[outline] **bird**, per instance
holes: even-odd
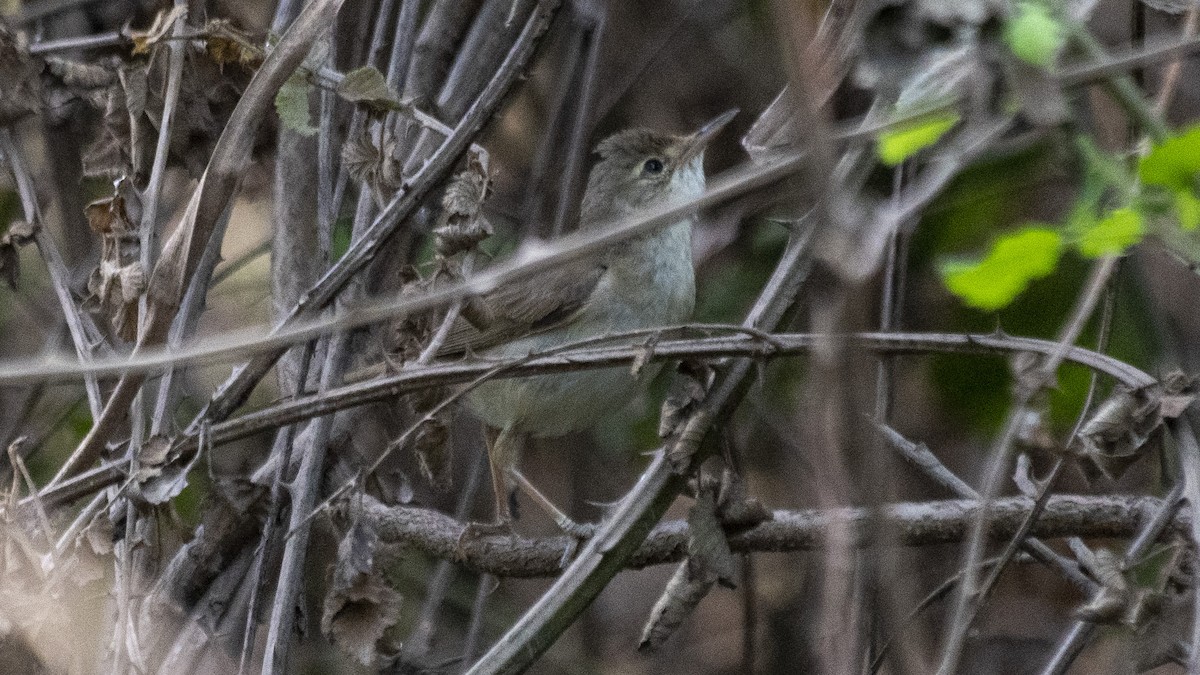
[[[583,339],[687,322],[695,307],[695,278],[692,250],[693,215],[680,220],[617,243],[599,253],[502,286],[468,301],[440,348],[439,357],[468,354],[499,360],[518,358]],[[466,394],[466,406],[485,424],[496,515],[490,531],[510,531],[517,487],[545,509],[563,531],[581,536],[583,530],[524,477],[518,466],[522,449],[529,437],[555,437],[592,427],[606,415],[622,408],[632,392],[654,376],[658,368],[646,368],[636,377],[627,366],[486,381]],[[580,231],[592,231],[664,203],[700,197],[706,185],[703,163],[705,147],[738,112],[731,109],[688,134],[673,134],[642,128],[626,129],[604,139],[594,147],[599,158],[590,171],[580,210]]]

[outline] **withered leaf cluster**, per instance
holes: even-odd
[[[1118,387],[1110,397],[1102,403],[1081,429],[1076,441],[1069,450],[1082,459],[1085,472],[1094,478],[1097,473],[1111,480],[1119,478],[1161,435],[1164,420],[1176,418],[1196,399],[1196,379],[1175,371],[1163,378],[1160,382],[1134,390]]]
[[[1106,548],[1091,550],[1081,544],[1075,543],[1071,547],[1083,568],[1100,584],[1100,589],[1089,601],[1076,610],[1076,615],[1089,622],[1119,626],[1139,634],[1151,630],[1171,630],[1170,621],[1160,622],[1163,611],[1190,588],[1192,576],[1189,569],[1189,556],[1184,543],[1178,541],[1165,547],[1166,560],[1159,559],[1154,576],[1149,581],[1135,582],[1136,574],[1125,566],[1120,556]]]
[[[363,665],[378,667],[399,652],[399,645],[388,638],[388,629],[398,622],[403,598],[382,577],[375,560],[379,541],[377,533],[370,524],[359,518],[354,521],[339,544],[337,560],[331,571],[321,622],[321,631],[343,650]]]
[[[119,187],[113,196],[94,201],[86,207],[85,212],[90,227],[102,240],[100,263],[90,274],[87,283],[88,294],[82,305],[86,310],[106,316],[116,335],[126,342],[136,341],[138,328],[138,302],[146,288],[146,273],[140,262],[140,238],[136,222],[129,212],[131,190]]]
[[[687,560],[677,570],[656,602],[644,627],[639,645],[639,650],[653,650],[663,644],[692,612],[716,583],[729,588],[734,588],[737,563],[729,545],[726,529],[751,527],[771,518],[771,514],[756,500],[747,496],[745,485],[738,474],[726,468],[719,480],[704,478],[699,481],[697,498],[688,514]]]
[[[139,189],[145,186],[162,118],[168,76],[169,30],[180,17],[179,11],[163,13],[146,31],[125,31],[133,46],[128,52],[83,63],[54,56],[42,58],[29,55],[23,36],[0,24],[0,124],[6,125],[40,111],[51,124],[82,123],[91,139],[82,154],[85,175],[132,179]],[[183,167],[196,177],[201,173],[226,122],[263,55],[251,39],[225,22],[215,21],[199,32],[203,39],[182,41],[185,59],[179,99],[187,104],[175,106],[169,152],[170,165]]]
[[[361,135],[348,139],[342,150],[342,160],[350,177],[368,187],[377,205],[382,206],[403,184],[403,163],[397,156],[399,145],[395,137],[389,132],[381,132],[381,137],[377,140],[368,132],[364,131]]]
[[[466,169],[458,174],[449,184],[442,199],[442,213],[434,230],[436,253],[443,258],[448,258],[460,253],[473,250],[484,240],[494,234],[494,229],[482,212],[482,207],[490,192],[490,177],[484,158],[476,154],[472,154]]]

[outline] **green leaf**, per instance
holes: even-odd
[[[1001,309],[1011,303],[1033,280],[1047,276],[1056,268],[1063,244],[1062,237],[1058,231],[1044,227],[1029,226],[1019,231],[999,238],[984,259],[974,263],[949,261],[941,265],[941,274],[948,289],[970,306],[989,311]]]
[[[337,88],[337,94],[345,100],[352,103],[360,103],[380,112],[385,112],[391,110],[401,110],[403,107],[399,100],[399,96],[388,86],[386,79],[378,69],[368,66],[364,66],[347,73]]]
[[[1093,258],[1122,253],[1127,249],[1141,241],[1145,233],[1143,218],[1139,212],[1129,208],[1115,210],[1083,232],[1075,243],[1078,250],[1085,257]]]
[[[311,136],[319,130],[312,125],[309,108],[309,83],[303,71],[298,70],[282,85],[275,98],[275,108],[284,127],[303,136]]]
[[[1197,177],[1200,172],[1200,125],[1196,125],[1180,134],[1172,137],[1154,147],[1139,163],[1139,177],[1146,186],[1162,186],[1170,193],[1181,228],[1190,231],[1200,227],[1200,198],[1196,197]]]
[[[960,118],[958,114],[953,112],[944,112],[930,115],[910,122],[901,124],[880,133],[877,144],[877,155],[886,166],[896,166],[920,150],[932,145],[959,122]]]
[[[1143,183],[1150,185],[1159,185],[1176,190],[1185,189],[1194,190],[1196,174],[1200,171],[1200,124],[1179,135],[1174,136],[1157,145],[1139,163],[1139,175]]]
[[[1020,2],[1015,13],[1005,24],[1004,38],[1010,50],[1023,61],[1042,68],[1048,68],[1054,64],[1065,41],[1065,32],[1060,22],[1053,16],[1045,5],[1037,2]]]
[[[1191,189],[1181,189],[1173,192],[1174,203],[1181,228],[1187,231],[1195,231],[1200,225],[1200,200]]]

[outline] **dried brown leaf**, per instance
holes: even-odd
[[[219,66],[236,64],[251,70],[258,69],[265,57],[263,50],[258,46],[262,41],[253,38],[250,34],[235,27],[228,20],[214,19],[206,25],[204,31],[206,35],[205,46],[208,56]]]
[[[204,453],[194,452],[187,463],[181,463],[179,454],[168,440],[160,436],[151,436],[139,450],[139,468],[134,476],[130,489],[131,494],[150,504],[162,504],[179,495],[187,485],[187,476],[197,460]]]
[[[127,30],[126,35],[133,43],[132,54],[136,55],[148,53],[151,47],[160,42],[172,29],[176,21],[180,20],[186,13],[186,6],[176,6],[171,9],[160,11],[156,16],[150,27],[143,31]]]
[[[652,651],[662,645],[677,629],[713,587],[714,580],[693,579],[689,571],[689,565],[685,563],[679,566],[655,604],[643,629],[638,647],[639,651]]]
[[[443,211],[434,230],[436,251],[439,256],[447,258],[461,252],[472,250],[482,241],[493,234],[492,224],[482,215],[482,206],[490,191],[490,178],[485,167],[477,160],[468,163],[468,167],[452,180],[442,199]]]
[[[385,633],[398,621],[402,602],[401,596],[383,580],[375,565],[374,556],[378,538],[373,528],[361,520],[356,520],[339,544],[337,561],[332,570],[329,588],[325,598],[321,624],[322,632],[344,651],[366,667],[378,666],[382,658],[395,652],[395,646],[387,643]]]
[[[1074,453],[1088,462],[1084,467],[1092,467],[1110,479],[1116,479],[1145,453],[1145,449],[1160,436],[1164,419],[1181,414],[1195,400],[1196,380],[1176,371],[1158,382],[1135,390],[1119,387],[1104,401],[1080,431],[1077,441],[1071,448]]]
[[[1130,588],[1121,568],[1121,558],[1108,549],[1098,549],[1090,555],[1081,556],[1079,562],[1101,585],[1101,589],[1088,603],[1076,610],[1076,615],[1085,620],[1096,623],[1118,623],[1131,599]]]
[[[20,268],[18,248],[32,242],[37,226],[23,221],[13,221],[9,226],[4,235],[0,237],[0,275],[13,291],[17,290],[20,276]]]
[[[155,468],[160,467],[166,464],[171,446],[170,440],[164,436],[156,434],[146,440],[139,449],[137,455],[137,460],[141,466]]]
[[[377,204],[383,205],[403,184],[402,164],[395,156],[397,145],[390,136],[386,137],[382,144],[377,144],[370,134],[365,133],[357,138],[347,141],[342,150],[343,161],[351,178],[358,182],[367,183]]]
[[[122,234],[135,228],[126,210],[124,197],[118,192],[112,196],[95,200],[85,207],[85,215],[91,229],[98,234]]]
[[[683,430],[682,426],[705,395],[711,379],[711,370],[704,362],[686,360],[679,363],[676,377],[672,379],[671,387],[661,409],[658,433],[661,438],[669,438],[677,435]]]
[[[725,532],[717,517],[715,496],[711,490],[702,490],[688,514],[688,568],[691,579],[716,581],[727,587],[735,587],[736,560],[731,552]]]

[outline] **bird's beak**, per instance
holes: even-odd
[[[706,123],[685,139],[679,162],[680,166],[685,165],[702,152],[710,141],[739,113],[739,109],[731,109]]]

